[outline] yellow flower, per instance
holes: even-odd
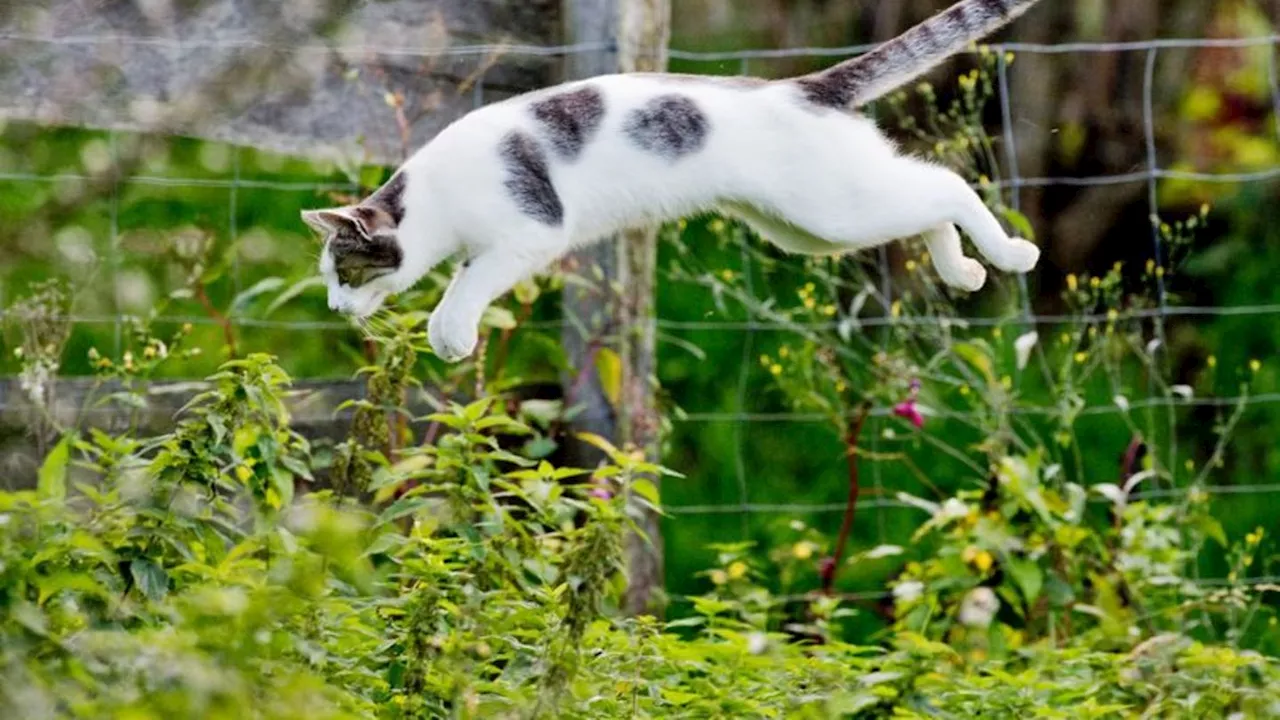
[[[1260,371],[1262,366],[1260,360],[1256,359],[1251,359],[1249,362],[1249,367],[1252,372],[1256,373]]]
[[[805,296],[803,303],[805,308],[812,310],[816,306],[816,302],[813,297],[809,296]]]
[[[1079,364],[1083,364],[1088,358],[1088,354],[1083,351],[1075,353],[1074,358],[1075,362]]]
[[[721,570],[714,570],[709,573],[711,581],[716,585],[725,585],[728,581],[727,574]]]
[[[969,395],[970,389],[968,385],[961,385],[959,389],[959,393],[963,396]]]
[[[992,337],[999,340],[1002,336],[1002,329],[999,327],[995,327],[992,331]]]
[[[729,579],[736,580],[745,577],[748,569],[746,564],[740,561],[735,561],[728,566],[727,572]]]
[[[238,480],[242,482],[247,482],[252,478],[253,474],[248,465],[237,465],[234,472]]]
[[[973,561],[974,566],[981,572],[985,573],[991,568],[994,562],[993,556],[988,551],[979,551]]]
[[[1090,278],[1090,287],[1093,289],[1099,289],[1101,282],[1100,278],[1095,276]]]
[[[1078,277],[1073,273],[1067,275],[1066,280],[1069,291],[1075,292],[1078,288]]]
[[[789,346],[782,346],[778,351],[780,358],[786,359],[789,355]]]
[[[906,261],[905,266],[906,271],[910,273],[914,272],[917,268],[917,264],[915,260],[910,259]]]
[[[835,315],[837,311],[836,305],[832,305],[828,304],[822,308],[822,313],[827,316],[830,317]]]
[[[1216,368],[1217,363],[1217,359],[1215,355],[1210,355],[1206,360],[1207,367],[1211,369]]]
[[[1119,319],[1119,314],[1117,310],[1113,308],[1107,310],[1107,318],[1109,322],[1115,322]]]
[[[812,543],[805,541],[797,543],[793,546],[792,553],[794,557],[800,560],[806,560],[812,557],[814,549]]]
[[[901,301],[895,300],[891,305],[890,312],[891,316],[895,318],[899,317],[901,314]]]
[[[771,365],[769,369],[770,373],[775,376],[779,376],[782,372],[783,368],[780,364],[774,363],[776,364]]]
[[[727,282],[731,282],[734,278],[734,272],[728,269],[724,269],[721,273],[723,280]]]

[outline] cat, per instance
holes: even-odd
[[[1025,273],[1039,261],[1038,246],[1010,236],[962,177],[942,167],[901,154],[870,120],[852,110],[913,79],[1026,11],[1039,0],[964,0],[869,53],[806,76],[775,81],[652,73],[608,75],[542,89],[478,109],[453,122],[407,160],[381,188],[355,206],[303,211],[303,220],[325,238],[320,263],[331,309],[364,318],[379,309],[390,295],[405,291],[436,265],[455,255],[464,258],[428,322],[428,339],[437,355],[450,363],[473,354],[483,310],[516,284],[571,251],[627,228],[659,223],[712,209],[737,218],[786,252],[828,256],[874,246],[922,234],[942,282],[971,292],[987,280],[983,264],[964,254],[957,225],[997,269]]]

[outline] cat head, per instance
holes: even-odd
[[[331,309],[364,318],[377,311],[389,295],[404,289],[403,275],[404,253],[396,233],[404,214],[400,198],[404,187],[399,175],[361,204],[344,207],[304,211],[301,219],[325,238],[318,268],[328,288],[328,302]]]

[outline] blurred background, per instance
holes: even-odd
[[[158,337],[192,325],[185,347],[206,349],[165,366],[162,380],[204,377],[231,353],[270,352],[299,380],[342,385],[368,358],[361,332],[327,310],[322,287],[311,282],[318,247],[298,218],[299,210],[344,201],[377,186],[406,154],[467,109],[557,81],[573,61],[611,51],[608,45],[566,37],[568,23],[558,2],[432,1],[282,3],[47,0],[0,7],[0,306],[5,306],[0,481],[13,486],[33,476],[39,443],[23,413],[22,316],[12,310],[39,282],[61,278],[69,282],[69,336],[53,374],[89,377],[97,355],[120,359],[133,351],[130,316],[152,316]],[[1155,309],[1173,381],[1238,399],[1236,374],[1205,381],[1206,368],[1244,369],[1257,359],[1243,418],[1214,478],[1214,514],[1233,538],[1280,515],[1280,402],[1275,356],[1280,335],[1280,3],[1273,0],[1047,0],[994,41],[1013,53],[990,75],[995,91],[980,116],[995,153],[975,167],[1032,227],[1045,259],[1025,282],[1006,277],[956,306],[965,316],[1019,319],[1034,314],[1040,337],[1053,337],[1073,321],[1062,295],[1083,277],[1106,274],[1118,261],[1135,280],[1160,267]],[[730,272],[757,298],[794,297],[805,267],[752,239],[728,238],[715,218],[697,218],[667,230],[658,248],[656,378],[665,419],[661,461],[686,476],[663,484],[667,588],[674,597],[703,590],[711,580],[695,572],[715,563],[712,544],[753,541],[772,547],[799,523],[836,534],[847,490],[846,447],[836,428],[791,406],[760,357],[776,357],[793,332],[762,321],[697,278]],[[946,6],[945,0],[683,0],[673,3],[670,67],[683,72],[781,77],[820,68],[898,33]],[[852,540],[855,549],[907,543],[924,516],[894,491],[944,495],[983,481],[929,440],[905,446],[933,489],[900,464],[870,462]],[[503,372],[527,385],[558,384],[568,361],[558,349],[558,285],[552,282],[514,335]],[[1096,391],[1078,427],[1084,477],[1112,483],[1131,436],[1105,390]],[[1224,403],[1205,400],[1178,407],[1178,461],[1201,462],[1212,455]],[[875,602],[902,563],[885,561],[842,576],[841,587]],[[1206,204],[1208,227],[1187,247],[1161,242],[1161,224],[1198,215]],[[966,54],[929,76],[941,105],[957,94],[956,78],[980,64]],[[974,440],[962,424],[939,418],[922,431],[946,447],[971,448]],[[872,260],[887,288],[910,271],[904,250],[896,245]],[[453,371],[427,358],[420,373],[427,384],[449,382]],[[896,420],[881,414],[870,419],[869,435],[882,438]],[[1212,578],[1222,565],[1208,556],[1202,572]],[[920,137],[890,124],[908,145]]]

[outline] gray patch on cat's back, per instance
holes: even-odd
[[[402,222],[405,213],[404,204],[404,196],[406,181],[406,173],[402,170],[393,175],[391,179],[369,197],[366,201],[368,205],[381,209],[389,215],[397,226]]]
[[[560,225],[563,220],[563,206],[550,178],[548,157],[536,138],[524,132],[514,131],[504,137],[499,146],[499,151],[508,175],[503,184],[522,212],[540,222],[550,225]]]
[[[532,113],[543,129],[557,155],[568,160],[575,159],[601,126],[605,113],[604,98],[596,87],[587,86],[577,90],[556,94],[534,103],[530,106]]]
[[[631,141],[643,149],[674,161],[699,151],[705,144],[711,128],[708,118],[693,100],[684,95],[672,93],[655,97],[628,115],[624,125],[624,131]]]

